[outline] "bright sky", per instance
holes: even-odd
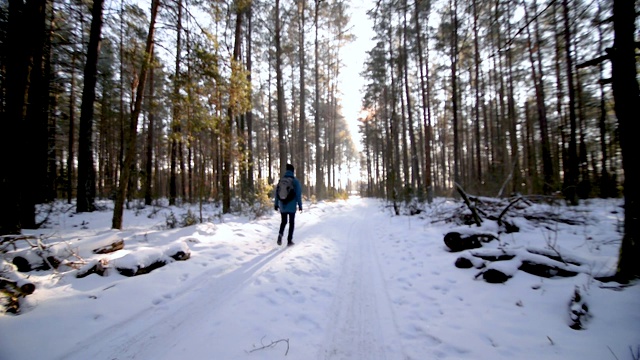
[[[111,230],[112,202],[101,202],[106,210],[75,215],[64,202],[55,203],[45,228],[24,233],[41,237],[58,257],[72,262],[108,260],[108,274],[76,278],[76,271],[65,262],[56,270],[5,273],[1,276],[36,284],[35,293],[20,299],[21,315],[0,314],[0,359],[104,360],[119,359],[156,360],[190,359],[243,360],[339,360],[423,359],[562,360],[638,359],[640,349],[640,286],[617,287],[615,283],[602,283],[592,277],[615,272],[621,234],[616,232],[623,217],[620,199],[592,199],[578,207],[538,204],[511,208],[504,219],[521,227],[519,233],[498,233],[498,223],[486,219],[482,227],[458,226],[448,220],[460,217],[460,202],[438,198],[418,216],[395,216],[383,201],[354,197],[346,201],[304,203],[304,212],[296,214],[293,248],[275,245],[281,215],[272,210],[257,220],[240,215],[220,215],[220,208],[211,203],[203,206],[204,223],[176,229],[166,229],[167,216],[172,212],[179,221],[189,210],[198,215],[198,205],[176,207],[167,205],[125,210],[123,231]],[[473,250],[450,252],[443,242],[443,235],[449,232],[496,234],[500,237]],[[542,278],[517,269],[524,259],[578,271],[577,276]],[[175,261],[144,275],[126,277],[117,272],[116,267],[147,266],[179,250],[191,253],[187,261]],[[570,329],[570,307],[575,288],[579,290],[590,314],[583,323],[585,330]],[[501,270],[512,277],[502,284],[487,283],[480,274],[488,268]],[[11,258],[29,251],[25,241],[17,251],[7,251],[0,259],[1,269],[10,269]],[[109,254],[94,254],[92,250],[123,238],[125,248]],[[576,220],[579,225],[526,220],[525,214]],[[514,259],[492,262],[471,255],[481,252],[485,254],[514,254]],[[478,268],[455,268],[458,257],[473,258]],[[557,255],[580,264],[556,262],[538,253]]]
[[[356,37],[355,41],[344,48],[341,55],[345,65],[345,68],[341,70],[341,88],[343,99],[342,104],[345,118],[349,125],[353,140],[357,148],[361,151],[362,147],[358,130],[358,118],[361,111],[362,95],[362,91],[364,84],[364,80],[360,75],[363,69],[366,54],[373,46],[372,38],[374,34],[372,28],[372,23],[366,13],[369,8],[373,6],[373,2],[369,0],[355,0],[350,3],[352,32]]]

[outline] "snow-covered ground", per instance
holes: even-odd
[[[0,359],[105,359],[495,359],[638,359],[640,350],[640,286],[635,284],[622,288],[595,280],[590,274],[609,274],[615,269],[621,236],[618,232],[622,219],[621,200],[591,200],[576,208],[553,207],[549,210],[580,220],[578,225],[548,224],[513,218],[521,232],[500,235],[500,240],[483,244],[483,249],[505,249],[516,252],[532,248],[549,250],[579,260],[589,271],[567,278],[543,278],[516,270],[504,284],[491,284],[475,276],[483,270],[455,268],[456,258],[471,251],[451,253],[442,241],[445,234],[453,230],[464,232],[476,229],[447,222],[461,203],[438,198],[418,216],[394,216],[382,201],[355,197],[348,200],[305,205],[305,212],[297,214],[293,248],[275,246],[280,216],[275,211],[258,220],[229,215],[213,216],[218,210],[205,206],[205,223],[177,229],[166,229],[167,215],[171,210],[179,220],[186,208],[151,208],[125,211],[123,231],[110,230],[111,210],[77,215],[71,211],[52,215],[49,228],[33,232],[87,259],[109,259],[108,274],[75,278],[76,271],[62,265],[57,271],[33,271],[25,275],[38,289],[21,301],[20,315],[0,314]],[[131,277],[122,276],[113,268],[186,246],[192,257],[185,261],[175,261],[148,274]],[[570,329],[569,306],[577,286],[591,313],[582,330]],[[125,249],[106,255],[94,255],[90,250],[115,238],[125,239]],[[486,232],[497,231],[497,225],[487,222]]]

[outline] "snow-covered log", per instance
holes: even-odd
[[[448,232],[444,237],[444,242],[447,247],[453,252],[457,252],[465,250],[470,249],[478,248],[482,246],[479,241],[475,237],[471,236],[463,238],[461,234],[457,232]]]
[[[120,250],[124,248],[124,241],[121,239],[115,239],[110,243],[92,250],[93,254],[105,254],[113,252]]]
[[[506,281],[513,276],[519,270],[534,275],[547,278],[560,277],[572,277],[580,273],[589,273],[590,268],[579,263],[577,259],[564,260],[553,253],[542,249],[508,250],[496,249],[492,250],[475,250],[464,254],[456,260],[456,267],[461,268],[479,267],[477,262],[471,262],[474,257],[490,262],[485,270],[478,274],[476,277],[482,275],[487,282],[494,283],[501,283]]]
[[[174,261],[183,261],[190,258],[190,250],[187,244],[183,242],[179,242],[162,249],[154,249],[150,248],[125,255],[121,258],[115,260],[115,267],[118,272],[125,276],[135,276],[149,273],[154,270]]]
[[[473,249],[482,247],[482,242],[488,242],[497,238],[494,234],[484,233],[476,233],[470,234],[465,236],[459,232],[448,232],[444,237],[444,242],[447,247],[453,252],[457,252],[465,250]]]
[[[35,285],[19,274],[15,266],[4,261],[5,260],[0,260],[0,293],[3,301],[2,305],[6,312],[17,314],[20,309],[20,304],[19,299],[31,294],[36,290]]]
[[[91,274],[96,274],[102,276],[107,275],[107,260],[103,259],[97,260],[97,259],[91,261],[79,269],[76,274],[76,278],[83,278]]]
[[[27,250],[20,253],[21,254],[13,256],[12,262],[20,272],[27,272],[35,270],[48,270],[52,268],[56,269],[61,262],[55,255],[46,250],[34,249],[36,250]]]

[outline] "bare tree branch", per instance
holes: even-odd
[[[287,348],[285,352],[285,357],[288,353],[289,349],[289,339],[282,339],[274,341],[272,341],[268,344],[264,344],[263,340],[267,336],[263,336],[261,339],[261,346],[259,347],[255,347],[251,350],[245,352],[250,353],[260,350],[263,350],[267,348],[275,347],[278,343],[282,342],[286,342]]]

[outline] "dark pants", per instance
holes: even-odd
[[[288,237],[288,241],[292,240],[295,224],[295,213],[281,213],[281,222],[279,232],[279,236],[282,237],[284,233],[285,226],[287,225],[287,221],[289,221]]]

